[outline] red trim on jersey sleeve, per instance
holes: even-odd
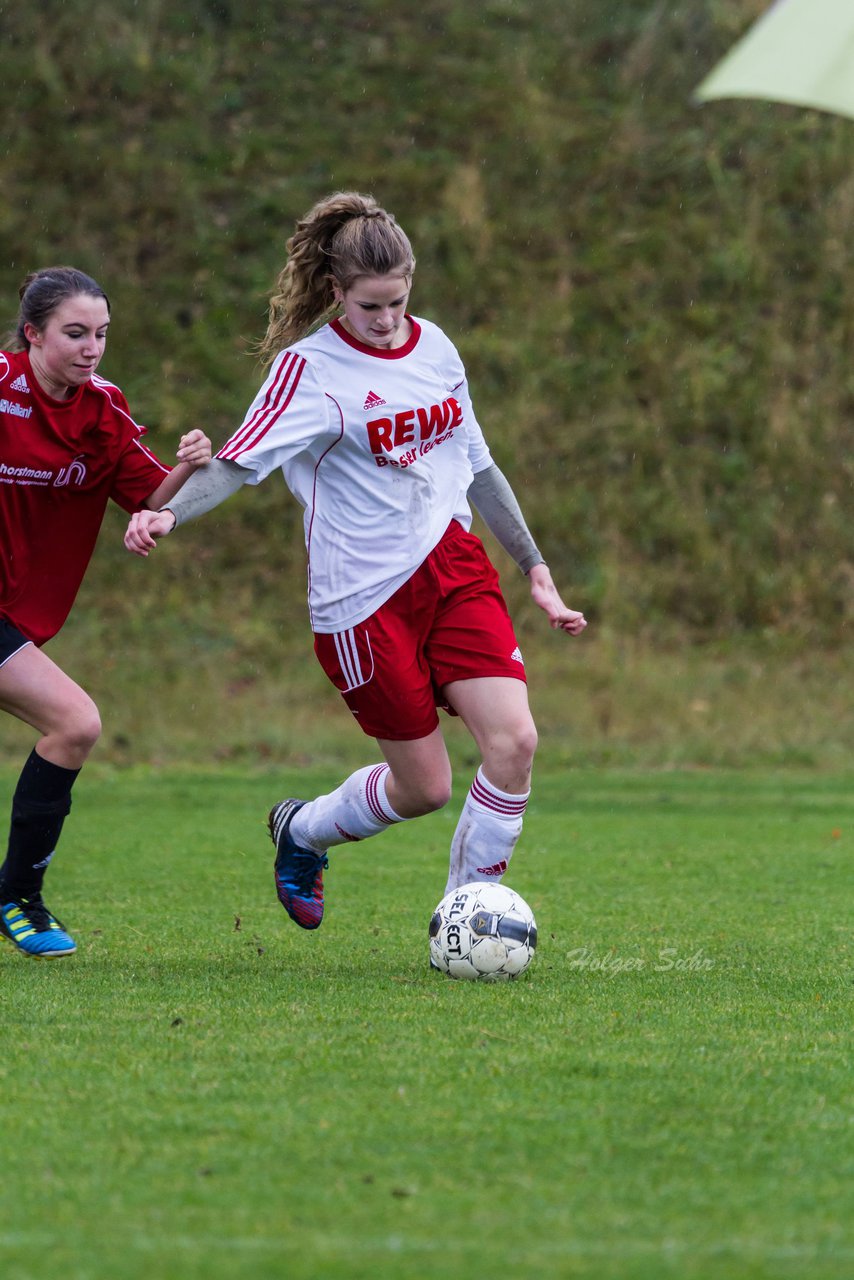
[[[136,434],[131,437],[119,460],[110,491],[110,498],[130,513],[139,509],[171,470],[141,440],[148,430],[134,420],[131,414],[125,397],[119,387],[94,374],[90,385],[108,399],[115,412]]]
[[[127,401],[121,389],[98,374],[93,374],[90,381],[91,388],[104,394],[116,411],[140,434],[144,434],[146,429],[135,421],[131,415]]]
[[[109,497],[128,512],[132,513],[140,509],[170,471],[141,441],[137,440],[132,442],[119,461]]]
[[[281,415],[285,413],[298,387],[306,362],[303,358],[291,352],[286,355],[271,382],[263,401],[219,451],[216,455],[219,459],[237,461],[243,453],[250,451],[259,443]]]
[[[390,360],[400,359],[410,354],[417,344],[421,333],[421,328],[417,321],[407,313],[405,317],[411,324],[411,332],[409,338],[402,346],[395,348],[378,348],[363,343],[351,335],[344,327],[339,318],[334,318],[330,323],[329,328],[348,345],[359,352],[379,359]]]

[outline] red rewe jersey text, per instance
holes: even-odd
[[[401,411],[393,416],[373,419],[366,424],[370,447],[378,466],[395,465],[395,459],[385,457],[394,449],[416,444],[418,448],[405,450],[406,465],[444,439],[463,421],[462,408],[455,397],[450,396],[443,402],[430,407]]]

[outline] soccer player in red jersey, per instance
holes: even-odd
[[[210,461],[210,441],[199,429],[182,436],[174,469],[164,466],[142,442],[144,431],[132,418],[122,391],[95,373],[105,349],[111,306],[96,281],[72,267],[55,267],[30,274],[21,287],[17,332],[0,355],[0,708],[34,728],[40,736],[20,775],[13,798],[8,850],[0,872],[0,931],[25,954],[42,957],[64,956],[76,950],[73,939],[42,902],[43,879],[71,805],[71,789],[100,732],[99,713],[92,699],[42,651],[41,646],[61,628],[71,608],[91,556],[109,498],[131,512],[143,506],[156,509],[171,499],[194,470]]]
[[[383,761],[360,769],[327,796],[277,803],[270,815],[278,898],[302,928],[317,928],[323,915],[323,873],[329,848],[378,834],[389,826],[445,806],[451,793],[451,767],[435,706],[460,715],[482,755],[451,844],[447,891],[470,881],[502,878],[521,832],[537,738],[529,707],[523,660],[493,566],[473,533],[470,501],[530,581],[532,598],[555,629],[577,636],[587,624],[582,614],[564,605],[505,478],[492,459],[473,409],[461,356],[440,328],[407,312],[415,262],[409,240],[394,218],[369,197],[346,191],[321,200],[297,225],[270,307],[270,323],[261,350],[271,370],[242,424],[206,469],[192,478],[177,499],[133,516],[124,541],[129,550],[144,556],[180,522],[208,510],[246,482],[256,484],[278,468],[305,511],[309,609],[317,657],[365,733],[377,739]]]

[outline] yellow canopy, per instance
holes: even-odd
[[[854,0],[777,0],[699,85],[695,96],[701,101],[733,97],[769,99],[854,117]]]

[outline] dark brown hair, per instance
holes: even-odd
[[[108,297],[94,279],[73,267],[57,266],[29,273],[19,288],[20,304],[17,327],[10,346],[19,350],[29,350],[30,344],[25,335],[25,327],[28,323],[41,332],[45,327],[50,317],[60,304],[68,298],[81,295],[104,298],[109,315],[110,305]]]

